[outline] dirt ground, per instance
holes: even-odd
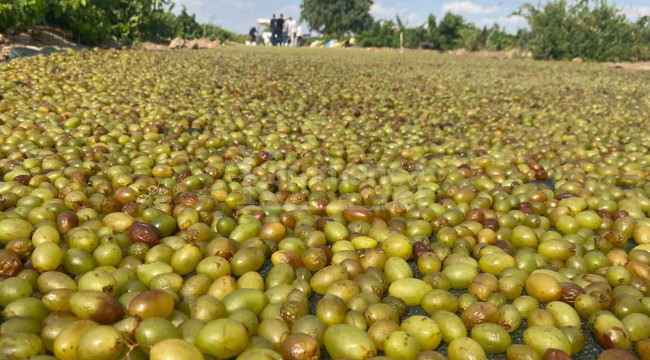
[[[60,29],[42,26],[38,26],[33,29],[22,32],[13,31],[2,34],[0,32],[0,61],[8,59],[12,48],[21,47],[39,51],[45,48],[52,48],[58,50],[62,50],[70,48],[79,48],[77,43],[67,40],[73,37],[70,34]],[[192,40],[174,39],[156,43],[152,42],[146,42],[134,44],[132,48],[142,50],[155,51],[186,48],[184,49],[208,49],[217,47],[223,45],[220,40],[196,39]],[[121,44],[114,42],[109,42],[100,47],[103,48],[122,48]]]
[[[532,59],[532,53],[528,52],[522,52],[513,50],[511,51],[502,51],[498,52],[494,51],[484,51],[470,52],[460,49],[462,50],[450,51],[447,54],[462,56],[472,56],[485,58],[504,59]],[[622,69],[629,70],[650,71],[650,62],[605,62],[601,65]],[[582,59],[577,58],[572,61],[574,63],[583,63]]]
[[[59,50],[75,47],[77,44],[68,40],[71,36],[63,30],[55,28],[43,26],[38,26],[33,29],[23,32],[8,32],[0,35],[0,60],[7,59],[12,48],[17,47],[23,47],[35,50],[40,50],[47,47],[53,48]]]
[[[515,49],[507,51],[492,51],[484,50],[472,52],[462,49],[458,50],[449,51],[446,53],[451,55],[466,56],[471,56],[483,58],[504,59],[532,59],[532,53],[528,51],[523,52]]]
[[[0,61],[8,59],[11,49],[15,47],[24,47],[36,50],[40,50],[47,47],[59,50],[76,47],[77,44],[66,39],[71,38],[71,35],[60,29],[44,26],[38,26],[33,29],[23,32],[13,32],[2,34],[0,32]],[[470,52],[461,48],[460,50],[448,51],[447,54],[457,56],[470,56],[503,60],[506,59],[532,59],[532,54],[529,52],[523,52],[515,50],[507,51],[484,51]],[[169,50],[171,48],[212,48],[221,45],[218,40],[213,42],[203,39],[199,39],[191,41],[185,41],[179,46],[172,46],[177,39],[174,39],[171,45],[158,43],[144,42],[135,47],[139,49],[153,51]],[[606,62],[601,65],[627,70],[650,71],[650,62]],[[366,51],[396,51],[396,49],[376,48],[367,48]],[[108,44],[107,47],[120,47],[119,44]],[[582,60],[574,59],[573,62],[582,63]],[[404,49],[403,51],[425,51],[423,50],[410,50]]]
[[[629,70],[650,71],[650,62],[642,62],[628,63],[622,62],[624,63],[603,63],[603,65]]]

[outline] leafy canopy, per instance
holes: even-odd
[[[301,18],[306,21],[310,28],[328,36],[334,35],[339,36],[350,33],[357,33],[370,28],[373,23],[373,19],[370,13],[370,8],[373,3],[371,0],[303,0],[301,4]]]
[[[10,28],[22,29],[44,24],[55,26],[70,31],[75,41],[86,44],[99,44],[112,37],[122,42],[141,41],[173,37],[194,38],[203,36],[225,40],[236,39],[237,35],[213,25],[200,25],[193,14],[188,14],[184,6],[179,16],[172,13],[175,1],[169,0],[0,0],[0,32]]]
[[[642,53],[643,49],[648,47],[647,41],[644,46],[643,36],[647,33],[647,27],[643,22],[632,23],[618,9],[615,5],[610,5],[607,0],[581,0],[574,2],[569,2],[565,0],[557,0],[535,6],[529,3],[522,5],[516,14],[525,17],[530,27],[530,32],[528,36],[528,45],[535,58],[544,59],[552,58],[557,59],[568,59],[576,57],[600,61],[633,59],[647,56]]]

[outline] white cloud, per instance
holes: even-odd
[[[248,13],[255,8],[252,0],[174,0],[176,5],[174,9],[175,14],[180,12],[183,5],[187,7],[190,14],[195,13],[197,22],[218,25],[223,27],[224,23],[233,24],[233,18],[228,15],[233,13],[238,14],[243,14]],[[241,28],[237,25],[228,27],[229,30],[233,30],[240,31],[244,33],[248,31],[244,24]]]
[[[420,15],[415,13],[412,13],[408,15],[406,19],[409,21],[411,21],[415,22],[420,19]]]
[[[255,6],[251,0],[178,0],[174,1],[179,5],[194,6],[199,7],[203,6],[211,8],[215,8],[221,6],[227,7],[231,7],[237,9],[251,9]]]
[[[471,1],[455,1],[453,2],[445,3],[442,7],[443,12],[449,12],[462,15],[489,14],[498,13],[501,9],[497,6],[485,6],[475,3]]]
[[[650,16],[650,6],[625,6],[620,8],[621,12],[626,15],[627,18],[634,21],[644,16]]]
[[[407,8],[399,8],[392,6],[386,6],[381,2],[374,2],[370,9],[370,13],[375,19],[384,20],[395,20],[398,14],[406,24],[413,25],[419,25],[423,20],[420,14],[412,12]]]
[[[297,18],[300,16],[300,7],[296,5],[290,5],[288,6],[282,7],[281,9],[276,12],[279,14],[284,14],[285,19],[286,18],[290,16]]]
[[[252,1],[231,1],[225,2],[227,1],[222,1],[223,4],[229,4],[234,7],[238,9],[252,9],[254,5]]]
[[[380,2],[376,2],[371,5],[370,12],[373,17],[379,19],[394,19],[397,12],[395,7],[386,7]]]
[[[197,6],[203,5],[207,2],[204,0],[177,0],[174,2],[178,5],[195,6]]]
[[[495,24],[493,23],[497,23],[500,25],[518,25],[523,26],[527,24],[525,17],[514,15],[510,16],[503,16],[494,19],[490,18],[484,18],[479,21],[479,25],[484,25],[489,26]]]
[[[514,33],[518,30],[527,27],[527,22],[525,18],[521,16],[515,15],[508,16],[503,16],[496,18],[483,18],[476,23],[481,27],[485,26],[490,27],[496,23],[510,33]]]

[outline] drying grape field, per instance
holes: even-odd
[[[0,64],[0,359],[69,360],[350,359],[451,360],[650,359],[650,74],[587,63],[498,60],[414,52],[223,47],[216,50],[146,52],[142,51],[85,51],[19,59]]]

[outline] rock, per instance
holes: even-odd
[[[34,46],[38,45],[37,43],[31,35],[27,33],[19,33],[9,37],[9,40],[13,43],[24,45]]]
[[[465,56],[469,54],[469,53],[467,50],[463,49],[459,49],[455,50],[451,50],[447,51],[447,54],[459,56]]]
[[[220,46],[221,45],[221,41],[218,39],[213,40],[215,41],[208,42],[207,47],[209,49],[216,48]]]
[[[11,47],[9,55],[10,60],[11,59],[17,58],[30,57],[35,56],[40,54],[40,52],[38,48],[30,47],[22,47],[14,46],[16,47]]]
[[[205,49],[207,41],[203,39],[194,39],[196,40],[189,41],[186,46],[186,48],[191,49]]]
[[[123,49],[123,45],[117,41],[117,40],[112,37],[110,37],[102,44],[102,48],[105,49],[114,49],[121,50]]]
[[[38,26],[40,27],[35,27],[31,33],[31,36],[36,43],[36,46],[52,46],[58,48],[65,48],[74,46],[74,42],[68,40],[72,35],[61,30],[42,26]]]
[[[40,53],[45,55],[49,55],[54,53],[61,52],[61,51],[53,47],[45,47],[40,50]]]
[[[574,58],[572,59],[572,63],[576,63],[577,64],[582,63],[582,59],[579,57]]]
[[[185,46],[184,47],[188,49],[210,49],[215,48],[221,45],[221,43],[218,39],[213,41],[211,41],[205,38],[199,38],[201,39],[196,39],[186,42]]]
[[[170,43],[169,48],[172,49],[180,49],[184,47],[185,47],[186,42],[184,39],[180,38],[174,38]]]
[[[59,28],[45,25],[38,25],[33,28],[35,34],[44,33],[46,33],[53,34],[61,38],[66,39],[71,39],[73,36],[72,32]]]
[[[139,45],[140,49],[148,51],[156,51],[167,50],[169,49],[169,45],[159,44],[151,42],[144,42]]]
[[[90,47],[85,45],[79,44],[76,45],[72,46],[71,49],[73,49],[75,51],[81,51],[85,50],[90,51],[94,49]]]
[[[7,42],[7,40],[4,35],[0,33],[0,44],[3,44]]]
[[[198,49],[200,48],[200,44],[199,40],[191,40],[185,43],[185,48],[188,49]]]

